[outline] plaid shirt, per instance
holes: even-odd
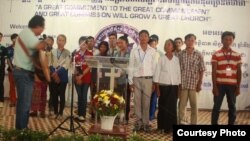
[[[181,52],[179,57],[180,61],[181,73],[181,77],[182,89],[188,89],[195,90],[198,83],[199,77],[200,72],[205,71],[205,67],[204,60],[202,55],[199,51],[195,50],[190,54],[186,51],[186,49],[182,51]]]

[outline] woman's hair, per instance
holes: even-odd
[[[107,49],[105,53],[107,53],[109,49],[109,45],[107,41],[103,41],[98,45],[98,49],[100,49],[101,45],[104,45],[106,48]]]
[[[48,36],[46,37],[54,42],[54,38],[52,36]]]
[[[120,40],[124,40],[127,44],[129,44],[128,37],[128,35],[126,34],[122,35],[124,36],[119,37]]]
[[[165,53],[166,51],[166,46],[168,43],[169,41],[173,46],[173,50],[171,51],[174,51],[174,41],[172,39],[168,39],[165,41],[164,48]]]

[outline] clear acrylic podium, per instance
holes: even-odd
[[[123,95],[125,99],[126,98],[127,86],[128,81],[127,76],[127,71],[129,60],[128,58],[118,57],[112,57],[94,56],[89,56],[85,58],[88,65],[88,66],[92,68],[92,76],[92,81],[96,81],[96,92],[98,92],[105,89],[106,90],[112,90],[120,95]]]

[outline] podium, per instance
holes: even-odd
[[[128,58],[118,57],[112,57],[94,56],[88,56],[85,58],[88,65],[88,66],[92,68],[92,76],[96,76],[95,75],[97,76],[91,79],[94,81],[96,81],[96,92],[98,92],[105,89],[106,90],[112,90],[115,92],[116,92],[121,95],[126,96],[127,82],[128,82],[127,75],[128,69],[127,71],[129,60]]]
[[[127,101],[127,87],[128,81],[127,76],[129,59],[128,58],[118,57],[113,57],[93,56],[86,56],[85,59],[89,67],[92,68],[92,82],[97,83],[93,86],[95,86],[94,91],[96,91],[92,93],[96,93],[102,90],[112,90],[118,94],[124,97],[125,101]],[[124,139],[126,139],[127,133],[127,127],[125,126],[120,126],[114,125],[113,130],[111,131],[105,131],[100,128],[100,125],[97,124],[97,111],[96,113],[95,120],[95,124],[89,129],[89,133],[92,134],[99,134],[115,136],[120,136]],[[126,110],[126,105],[124,110],[125,112]]]

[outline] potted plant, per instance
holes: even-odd
[[[97,112],[100,116],[101,120],[101,129],[108,130],[112,130],[113,128],[114,121],[117,115],[123,108],[125,104],[123,97],[114,92],[110,90],[102,90],[93,97],[92,104],[93,107]]]

